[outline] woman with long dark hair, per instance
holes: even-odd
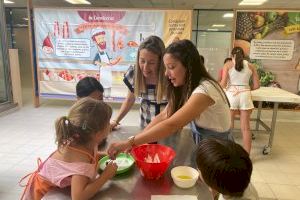
[[[163,59],[165,67],[165,74],[168,78],[167,93],[168,104],[165,110],[155,117],[147,127],[139,134],[132,137],[127,141],[112,144],[107,152],[113,157],[119,152],[131,148],[132,145],[137,145],[149,142],[157,141],[171,135],[191,122],[192,127],[193,137],[196,144],[204,138],[218,138],[228,140],[232,139],[230,132],[230,114],[229,105],[226,96],[221,87],[208,73],[200,59],[197,49],[191,41],[187,40],[180,40],[169,45],[166,49]]]

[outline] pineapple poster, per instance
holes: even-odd
[[[156,35],[162,38],[166,45],[176,37],[182,39],[184,38],[189,39],[191,35],[191,25],[192,11],[184,10],[185,11],[155,10],[142,11],[136,10],[111,10],[89,9],[62,9],[34,8],[35,26],[35,39],[37,60],[39,89],[39,96],[43,98],[52,98],[75,99],[75,88],[78,81],[86,76],[96,77],[104,87],[104,99],[108,101],[119,101],[127,95],[127,89],[123,81],[123,76],[129,66],[135,64],[138,47],[145,38],[151,35]]]
[[[236,11],[236,21],[234,46],[238,46],[242,47],[246,55],[252,63],[254,63],[258,69],[262,86],[271,86],[280,87],[283,89],[291,92],[300,94],[300,11],[271,10],[266,11]]]

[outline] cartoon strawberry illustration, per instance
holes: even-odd
[[[54,51],[53,45],[50,38],[50,35],[49,35],[44,39],[42,49],[45,53],[50,54],[52,54]]]

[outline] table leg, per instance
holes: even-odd
[[[262,103],[262,101],[257,102],[259,103],[258,106],[257,115],[256,122],[256,126],[255,130],[258,131],[259,129],[259,123],[261,115]]]
[[[259,101],[258,104],[257,116],[255,121],[256,123],[255,131],[258,131],[259,129],[260,120],[261,114],[262,105],[262,101]],[[252,140],[255,140],[255,136],[253,132],[252,135]]]
[[[274,135],[276,122],[278,107],[279,103],[278,102],[274,102],[273,115],[272,114],[271,128],[270,132],[269,141],[268,145],[265,146],[263,152],[264,155],[269,154],[271,151]]]

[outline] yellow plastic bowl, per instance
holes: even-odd
[[[177,166],[171,170],[171,176],[174,182],[178,187],[183,188],[190,188],[194,186],[199,176],[199,172],[195,169],[191,167],[187,166]]]

